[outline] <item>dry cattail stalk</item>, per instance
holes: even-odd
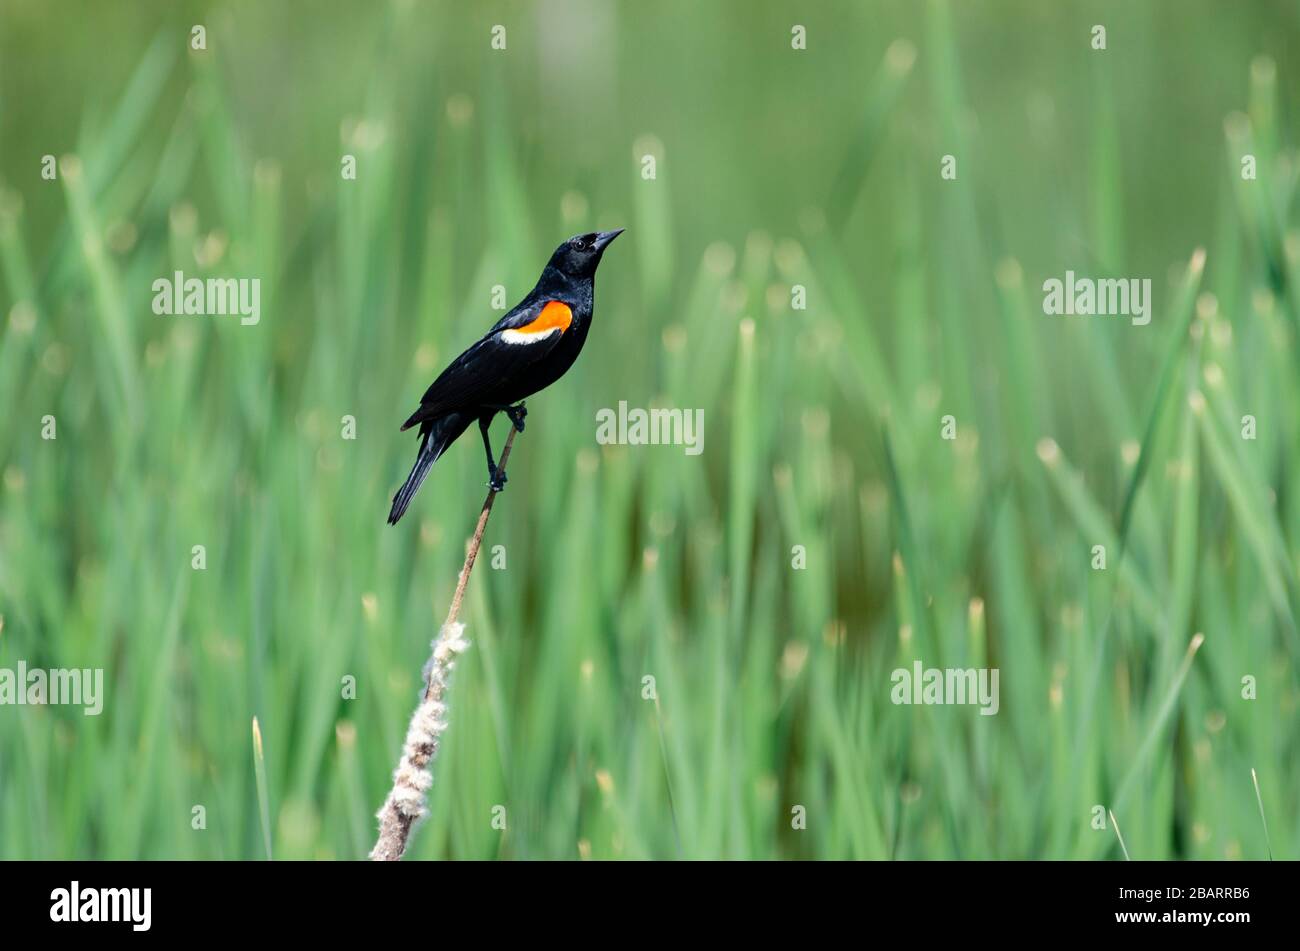
[[[445,698],[455,659],[470,646],[464,636],[465,625],[458,620],[465,590],[479,550],[496,493],[490,490],[481,510],[458,581],[447,617],[431,646],[432,654],[424,669],[425,690],[421,701],[411,719],[399,764],[394,773],[393,787],[377,816],[380,822],[378,839],[369,856],[373,861],[397,861],[404,855],[412,828],[427,812],[427,793],[432,784],[431,764],[436,757],[441,736],[447,725],[447,704]],[[512,428],[503,448],[498,466],[503,476],[516,431]]]

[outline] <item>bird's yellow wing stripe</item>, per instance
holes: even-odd
[[[572,321],[572,309],[562,302],[553,300],[546,303],[537,317],[529,323],[523,326],[515,328],[515,332],[521,334],[542,334],[557,329],[562,333],[567,330]]]

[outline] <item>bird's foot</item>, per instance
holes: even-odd
[[[525,424],[524,420],[527,415],[527,411],[522,403],[516,406],[509,407],[505,410],[506,414],[514,426],[517,432],[522,433],[525,428]]]
[[[491,491],[495,493],[503,490],[508,479],[506,473],[497,466],[489,465],[489,481],[487,485]]]

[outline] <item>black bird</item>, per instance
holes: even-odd
[[[532,291],[485,334],[446,368],[426,391],[419,407],[400,428],[404,431],[419,424],[420,442],[418,455],[408,478],[395,495],[387,522],[394,524],[401,518],[434,462],[477,419],[486,451],[490,489],[500,492],[507,479],[495,464],[489,438],[489,424],[497,412],[505,412],[518,431],[523,432],[526,410],[518,402],[548,386],[569,370],[583,347],[593,315],[594,275],[606,248],[624,229],[575,235],[557,248]]]

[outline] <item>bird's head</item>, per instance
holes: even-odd
[[[625,230],[623,228],[609,231],[587,233],[574,236],[560,245],[553,254],[549,266],[571,277],[590,277],[594,275],[606,247]]]

